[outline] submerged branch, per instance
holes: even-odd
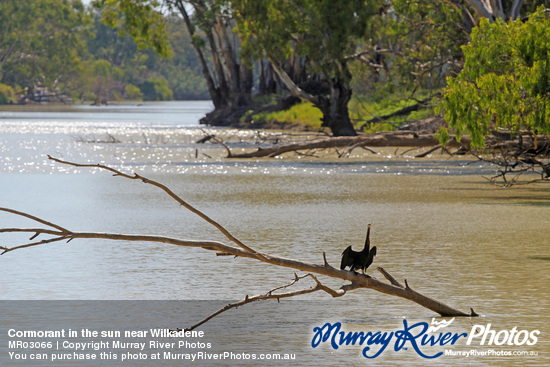
[[[515,185],[550,181],[550,139],[546,136],[537,136],[521,135],[515,139],[511,139],[510,134],[501,134],[501,136],[496,135],[488,141],[487,146],[482,153],[478,153],[472,148],[465,147],[465,151],[477,158],[479,161],[488,163],[500,167],[494,176],[487,178],[492,184],[500,184],[507,187]],[[529,175],[537,174],[539,178],[531,179]]]

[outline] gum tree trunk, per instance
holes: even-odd
[[[323,115],[323,126],[329,127],[334,136],[356,136],[357,134],[353,126],[349,117],[348,103],[351,99],[352,91],[348,84],[351,79],[351,74],[345,64],[340,65],[341,73],[335,77],[328,80],[330,87],[330,92],[326,95],[316,95],[308,92],[298,86],[283,68],[272,60],[270,60],[275,71],[283,83],[293,95],[305,101],[311,102],[315,106],[320,109]]]
[[[323,112],[322,125],[330,128],[334,136],[356,136],[357,134],[351,122],[349,115],[348,104],[351,98],[352,91],[341,78],[339,79],[332,79],[330,83],[330,98],[320,98],[319,102],[315,105]]]

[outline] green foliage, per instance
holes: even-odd
[[[154,2],[121,0],[119,4],[113,1],[96,1],[94,9],[85,9],[79,0],[1,0],[0,6],[0,81],[19,90],[32,90],[38,87],[45,87],[52,91],[68,95],[76,100],[108,100],[124,98],[138,99],[142,98],[134,88],[152,78],[162,78],[165,82],[153,83],[148,99],[208,99],[205,81],[200,72],[200,66],[183,21],[176,17],[162,17]],[[155,46],[152,40],[145,42],[144,33],[119,32],[119,29],[112,29],[101,21],[102,10],[98,8],[103,2],[107,17],[122,28],[128,23],[136,27],[141,26],[141,32],[148,32],[159,41],[166,42],[159,50],[162,56],[150,48],[141,50],[146,45]],[[150,17],[147,19],[127,19],[122,10],[134,11],[137,18]],[[167,57],[168,43],[172,43],[172,57]],[[138,45],[131,35],[136,35]]]
[[[463,56],[461,46],[467,44],[469,38],[462,27],[461,12],[455,8],[446,0],[392,0],[391,5],[382,16],[372,18],[367,31],[368,42],[365,47],[388,51],[378,55],[368,54],[364,57],[373,64],[384,65],[373,73],[371,68],[365,68],[363,63],[354,65],[352,70],[354,79],[353,89],[360,93],[380,92],[385,90],[390,92],[407,90],[412,91],[419,88],[426,89],[439,89],[446,86],[446,76],[455,75],[461,70]]]
[[[7,104],[8,102],[8,98],[4,93],[0,91],[0,105]]]
[[[102,11],[102,20],[108,25],[113,28],[117,28],[120,35],[129,34],[135,41],[139,49],[144,49],[151,47],[158,53],[164,57],[168,57],[171,52],[166,29],[166,24],[165,19],[159,10],[161,4],[157,1],[141,0],[98,0],[94,2],[94,6]]]
[[[392,113],[402,108],[416,103],[416,101],[407,99],[405,94],[397,93],[390,95],[378,93],[371,96],[359,96],[352,98],[349,104],[350,116],[356,128],[358,128],[367,120],[375,116],[380,116]],[[264,121],[268,122],[272,121],[294,123],[307,125],[317,128],[321,127],[321,120],[322,114],[319,109],[315,107],[310,103],[303,102],[293,106],[288,110],[266,113],[264,112],[253,115],[251,120],[258,121]],[[370,133],[380,131],[386,131],[393,130],[404,121],[417,120],[433,116],[433,109],[427,109],[413,112],[407,116],[399,116],[389,119],[388,121],[370,124],[364,131]],[[418,94],[423,98],[428,95],[422,91]]]
[[[140,89],[136,86],[132,84],[128,84],[127,86],[126,84],[125,90],[126,94],[130,100],[142,100],[143,98],[143,94]]]
[[[80,1],[54,0],[1,0],[0,5],[0,66],[0,81],[12,85],[20,85],[24,87],[33,87],[38,85],[52,89],[63,87],[68,87],[68,81],[77,74],[84,49],[82,37],[86,35],[89,20]]]
[[[108,61],[113,65],[121,66],[135,60],[135,56],[139,54],[136,43],[130,36],[119,35],[118,30],[110,27],[102,22],[100,13],[96,11],[93,14],[93,36],[86,38],[87,49],[90,55],[97,59],[103,59]]]
[[[92,72],[94,76],[107,78],[110,77],[111,73],[111,65],[109,61],[101,59],[94,62],[92,68]]]
[[[159,60],[157,55],[157,65],[147,64],[150,70],[157,70],[166,79],[175,99],[210,99],[207,89],[206,81],[202,75],[197,55],[193,47],[191,38],[181,19],[173,17],[167,19],[167,27],[170,42],[172,46],[173,56],[165,60]],[[154,56],[150,54],[150,61],[153,61]]]
[[[164,78],[160,77],[151,77],[142,83],[139,87],[142,93],[145,100],[155,101],[172,100],[172,92],[168,86],[167,82]]]
[[[246,55],[254,57],[261,57],[264,53],[272,60],[282,63],[294,52],[302,56],[307,56],[312,67],[327,76],[334,76],[345,77],[342,72],[341,67],[353,50],[353,37],[363,37],[366,29],[367,19],[375,13],[380,2],[375,0],[371,1],[357,0],[340,1],[326,0],[267,0],[263,1],[241,0],[231,0],[236,15],[238,31],[244,43],[243,50]]]
[[[391,93],[386,90],[377,90],[374,94],[356,95],[349,103],[350,115],[355,123],[356,127],[360,127],[367,121],[375,117],[380,116],[388,115],[409,106],[416,104],[418,99],[423,99],[431,95],[429,90],[419,90],[415,95],[417,100],[409,98],[411,93],[403,91],[399,92],[392,91]],[[397,116],[388,119],[383,122],[369,124],[363,129],[368,133],[387,130],[394,130],[405,122],[423,119],[434,116],[433,108],[427,108],[412,112],[407,115]]]
[[[450,140],[450,135],[448,129],[445,127],[441,127],[436,133],[434,137],[436,139],[444,146],[446,146]]]
[[[15,102],[15,93],[14,89],[10,86],[0,83],[0,105]]]
[[[194,34],[192,38],[192,42],[195,48],[201,48],[205,47],[206,43],[203,38],[198,35]]]
[[[253,115],[251,120],[258,121],[264,121],[268,122],[273,121],[289,123],[294,123],[308,125],[318,129],[321,127],[322,120],[321,122],[322,115],[321,111],[310,103],[306,102],[302,102],[293,106],[287,110],[267,113],[263,112]]]
[[[168,87],[172,92],[172,98],[179,99],[209,99],[205,81],[201,74],[198,60],[193,48],[191,39],[181,19],[169,16],[163,19],[167,36],[167,40],[171,46],[171,56],[164,58],[151,49],[139,50],[134,40],[129,34],[121,35],[117,29],[113,29],[101,22],[100,13],[94,16],[94,37],[87,40],[90,57],[107,60],[111,63],[111,78],[104,87],[110,89],[111,98],[113,92],[123,95],[127,95],[124,89],[126,84],[141,85],[147,78],[161,76],[168,82]]]
[[[465,63],[464,68],[458,77],[448,80],[448,86],[445,90],[442,106],[448,126],[455,131],[458,139],[464,134],[469,134],[473,146],[481,147],[485,146],[485,136],[500,128],[513,133],[521,130],[536,131],[540,134],[550,134],[550,23],[542,9],[530,16],[528,21],[524,23],[519,21],[505,23],[498,21],[491,24],[485,20],[472,32],[470,44],[464,47]]]

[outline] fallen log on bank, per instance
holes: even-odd
[[[363,135],[351,137],[333,137],[310,141],[292,143],[281,145],[277,145],[266,147],[260,147],[253,151],[247,151],[239,153],[230,152],[226,158],[248,158],[273,157],[281,155],[285,153],[303,150],[356,147],[383,147],[387,146],[398,147],[431,147],[439,145],[439,141],[435,139],[433,134],[420,134],[412,132],[397,131],[393,132],[387,132],[370,135]],[[449,142],[448,146],[456,146],[460,144],[454,140]],[[469,143],[463,139],[462,143]]]

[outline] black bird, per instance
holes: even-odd
[[[375,245],[370,250],[370,234],[371,224],[369,224],[367,234],[365,245],[362,251],[358,252],[353,250],[351,245],[344,250],[342,254],[341,267],[341,271],[350,266],[350,271],[353,271],[361,269],[364,275],[367,268],[372,264],[377,250]]]

